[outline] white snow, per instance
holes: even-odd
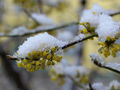
[[[53,24],[54,23],[53,20],[48,17],[44,14],[33,13],[32,16],[35,20],[36,20],[41,24]]]
[[[58,31],[57,38],[63,41],[71,41],[72,40],[74,36],[72,32],[68,31],[60,31],[59,33]]]
[[[117,80],[113,80],[111,83],[110,81],[109,88],[112,88],[113,85],[116,90],[119,86],[120,88],[120,84]]]
[[[80,34],[76,36],[73,40],[73,41],[80,40],[81,40],[86,37],[85,36],[84,34]]]
[[[92,61],[95,62],[95,61],[101,64],[102,65],[106,64],[105,63],[103,58],[97,54],[91,54],[90,56]]]
[[[43,50],[48,48],[52,48],[52,47],[56,46],[60,47],[66,44],[66,42],[64,42],[60,40],[59,40],[45,32],[46,33],[41,33],[37,35],[27,38],[27,40],[21,45],[19,47],[17,53],[19,58],[20,57],[25,58],[28,54],[29,52]]]
[[[120,64],[115,62],[110,62],[104,65],[108,67],[109,67],[118,71],[120,71]]]
[[[19,27],[18,27],[14,29],[10,32],[10,35],[22,35],[30,31],[26,28],[27,27],[21,26]]]
[[[89,73],[89,70],[86,68],[82,66],[71,66],[64,68],[65,72],[65,74],[70,76],[74,78],[75,78],[75,77],[77,74],[78,73],[81,75],[85,75]]]
[[[102,84],[104,83],[98,82],[95,83],[94,82],[92,86],[94,90],[110,90],[105,86]]]
[[[119,27],[118,23],[112,20],[112,17],[104,14],[100,16],[99,20],[99,24],[96,30],[97,35],[98,34],[100,42],[101,41],[105,41],[107,37],[115,37],[115,36],[119,31]]]
[[[80,22],[89,22],[91,26],[96,27],[98,25],[99,21],[99,19],[100,15],[104,13],[105,11],[102,7],[96,4],[91,8],[93,9],[86,10],[84,11],[82,16]]]

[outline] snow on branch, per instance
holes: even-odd
[[[84,41],[97,36],[96,34],[92,35],[83,38],[79,37],[79,39],[78,38],[72,42],[68,43],[67,42],[65,43],[61,47],[58,47],[63,50],[63,49],[65,49],[76,44],[74,45]],[[17,60],[19,58],[12,56],[8,55],[8,57],[10,60]],[[34,44],[37,44],[41,42],[39,40],[36,40],[36,43],[34,43]],[[25,57],[19,57],[21,60],[24,59]],[[37,37],[41,35],[38,35],[33,37]],[[27,40],[31,41],[29,38]],[[43,38],[40,38],[40,39],[43,39]],[[47,39],[47,38],[44,38],[44,39]],[[26,54],[23,54],[23,55],[26,55]],[[34,48],[36,48],[36,46]],[[28,49],[30,49],[29,47]],[[45,34],[45,33],[42,33]],[[44,36],[47,37],[47,36]],[[33,44],[30,44],[33,45]],[[30,42],[30,43],[32,43]],[[28,47],[28,45],[27,46]],[[25,48],[26,49],[26,47]],[[35,41],[34,42],[35,42]],[[30,47],[31,47],[31,46]],[[32,46],[33,47],[33,46]],[[27,59],[27,58],[26,59]]]
[[[97,34],[93,34],[93,35],[86,36],[86,37],[81,39],[81,38],[78,40],[76,40],[67,44],[62,47],[62,49],[64,49],[74,45],[84,41],[94,37],[97,37]]]
[[[79,22],[72,22],[73,23],[65,24],[65,25],[61,25],[60,26],[58,25],[58,26],[55,26],[55,25],[40,26],[34,29],[31,30],[29,30],[26,27],[22,26],[14,29],[18,29],[17,31],[18,31],[18,33],[17,32],[16,33],[13,33],[13,31],[11,33],[5,34],[4,33],[0,33],[0,37],[22,37],[22,36],[27,36],[27,35],[36,34],[41,32],[48,32],[49,31],[57,30],[62,28],[68,27],[73,25],[79,25],[80,24]],[[27,12],[26,10],[25,11],[28,15],[29,17],[34,19],[34,21],[38,22],[39,23],[38,21],[41,21],[41,18],[39,18],[40,16],[38,15],[38,17],[35,16],[37,14],[33,15]],[[115,12],[108,12],[108,15],[112,16],[120,14],[120,11],[115,11]],[[47,18],[45,18],[45,16],[43,16],[44,18],[47,19]],[[23,30],[22,29],[25,29],[25,31]],[[37,19],[39,18],[40,20]],[[96,21],[95,19],[94,21]],[[20,28],[21,30],[19,30]],[[20,31],[21,33],[19,33]],[[50,20],[49,20],[50,23]],[[21,31],[22,30],[22,32]],[[43,20],[42,20],[43,21]],[[93,20],[92,20],[93,21]],[[45,22],[44,22],[45,23]],[[19,31],[18,30],[19,30]]]
[[[120,74],[120,64],[115,62],[113,62],[105,63],[104,59],[100,56],[96,54],[91,54],[90,56],[93,63],[99,67],[110,70],[111,71],[115,72],[119,74]]]
[[[40,26],[32,30],[26,30],[25,26],[24,29],[25,29],[23,33],[23,31],[21,32],[21,30],[16,30],[20,32],[22,33],[17,33],[18,32],[14,33],[13,34],[13,30],[11,33],[7,34],[2,33],[1,32],[0,37],[21,37],[33,34],[35,34],[43,32],[47,32],[61,29],[67,27],[74,25],[78,25],[80,23],[78,22],[72,22],[72,23],[61,25],[56,26],[54,25],[44,26]],[[19,29],[22,27],[19,27],[15,29]],[[23,29],[23,27],[21,28]]]

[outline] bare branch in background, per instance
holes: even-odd
[[[38,5],[40,13],[43,13],[42,4],[43,6],[43,1],[41,0],[37,0]]]
[[[87,1],[88,0],[80,0],[80,4],[81,6],[79,12],[80,16],[81,16],[86,7]]]
[[[33,18],[32,14],[28,12],[25,8],[22,8],[22,9],[27,16],[33,20],[36,24],[40,25],[40,23],[34,18]]]
[[[89,84],[89,88],[90,90],[94,90],[90,82]]]
[[[73,22],[68,24],[57,26],[53,26],[47,27],[47,26],[43,28],[44,27],[39,26],[41,27],[36,27],[38,28],[31,30],[27,30],[29,31],[22,34],[18,34],[20,33],[14,35],[10,34],[0,34],[0,37],[21,37],[29,35],[36,34],[42,32],[47,32],[56,30],[64,28],[75,25],[78,25],[80,23],[78,22]]]
[[[39,33],[43,32],[47,32],[56,30],[60,29],[74,25],[79,25],[79,22],[73,22],[71,23],[59,26],[52,26],[45,28],[44,28],[40,26],[35,29],[29,30],[27,30],[29,31],[22,34],[17,33],[19,34],[17,34],[11,35],[13,34],[6,34],[0,33],[0,37],[21,37],[25,36]],[[112,16],[120,14],[119,11],[118,13],[114,13],[114,15],[113,13],[109,15],[112,15]]]

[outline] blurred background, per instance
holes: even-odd
[[[32,30],[37,27],[39,26],[58,25],[62,25],[68,23],[75,22],[79,22],[80,18],[80,14],[81,15],[83,10],[91,8],[94,4],[98,4],[104,8],[110,10],[120,10],[120,0],[0,0],[0,32],[2,33],[6,33],[6,34],[11,32],[16,28],[21,27],[25,27],[30,30]],[[0,63],[0,90],[19,90],[18,87],[22,90],[68,90],[64,88],[55,82],[51,80],[49,76],[47,71],[28,72],[25,70],[17,67],[15,62],[7,60],[4,55],[13,55],[14,53],[17,49],[19,45],[23,43],[23,41],[29,36],[24,36],[26,37],[0,37],[0,43],[1,47],[0,52],[1,56]],[[65,59],[71,64],[75,64],[77,63],[85,65],[87,67],[92,70],[91,77],[92,81],[105,81],[106,83],[114,79],[119,79],[118,75],[108,71],[97,68],[96,66],[91,63],[89,56],[90,53],[97,52],[97,48],[98,48],[96,41],[87,40],[85,43],[79,44],[73,47],[68,49],[64,54]],[[78,28],[77,24],[66,28],[63,28],[57,31],[53,31],[49,32],[51,34],[60,39],[67,38],[69,39],[73,37],[78,34]],[[37,22],[29,15],[33,13],[34,14],[41,14],[45,16],[50,19],[49,23],[38,21]],[[120,17],[120,15],[114,16],[115,20],[119,21]],[[113,58],[109,57],[107,61],[113,60]],[[119,62],[118,58],[117,57],[114,61]],[[61,34],[65,34],[64,36],[60,35]],[[67,36],[65,33],[68,33]],[[69,31],[71,32],[66,32]]]

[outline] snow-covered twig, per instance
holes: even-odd
[[[34,18],[33,18],[32,14],[28,12],[25,8],[22,8],[22,9],[27,16],[32,19],[35,23],[39,25],[40,23]]]
[[[11,34],[2,34],[4,33],[0,34],[0,37],[21,37],[33,34],[36,34],[42,32],[46,32],[56,30],[63,28],[68,27],[72,25],[79,25],[79,22],[73,22],[68,24],[57,26],[51,26],[47,28],[41,28],[41,26],[36,28],[32,30],[27,30],[29,31],[21,34],[17,33],[19,34],[15,34],[13,35]],[[117,12],[108,14],[111,16],[117,15],[120,14],[120,11]],[[27,14],[32,18],[32,15],[31,17],[30,13]]]
[[[117,73],[120,74],[120,64],[118,63],[113,62],[105,63],[103,59],[101,59],[103,58],[95,54],[94,55],[90,55],[91,58],[94,64],[101,68],[103,68]]]
[[[84,41],[97,36],[98,35],[95,34],[88,36],[82,39],[77,40],[69,43],[61,47],[61,49],[65,49],[76,44]],[[8,55],[8,58],[11,60],[16,60],[17,58],[13,56]],[[22,58],[21,57],[21,59],[22,59]]]
[[[120,11],[116,11],[116,12],[110,14],[110,16],[112,16],[120,14]]]
[[[60,29],[62,30],[62,28],[68,27],[74,25],[78,25],[80,23],[78,22],[73,22],[68,24],[57,26],[48,26],[47,28],[45,27],[46,28],[41,27],[41,26],[36,28],[36,29],[31,30],[27,30],[29,31],[21,34],[17,33],[19,34],[15,34],[13,35],[11,34],[2,34],[4,33],[0,34],[0,37],[21,37],[33,34],[36,34],[42,32],[46,32]]]
[[[93,34],[93,35],[88,36],[82,39],[77,40],[69,43],[62,47],[62,49],[64,49],[74,45],[81,42],[86,40],[97,36],[97,34]]]

